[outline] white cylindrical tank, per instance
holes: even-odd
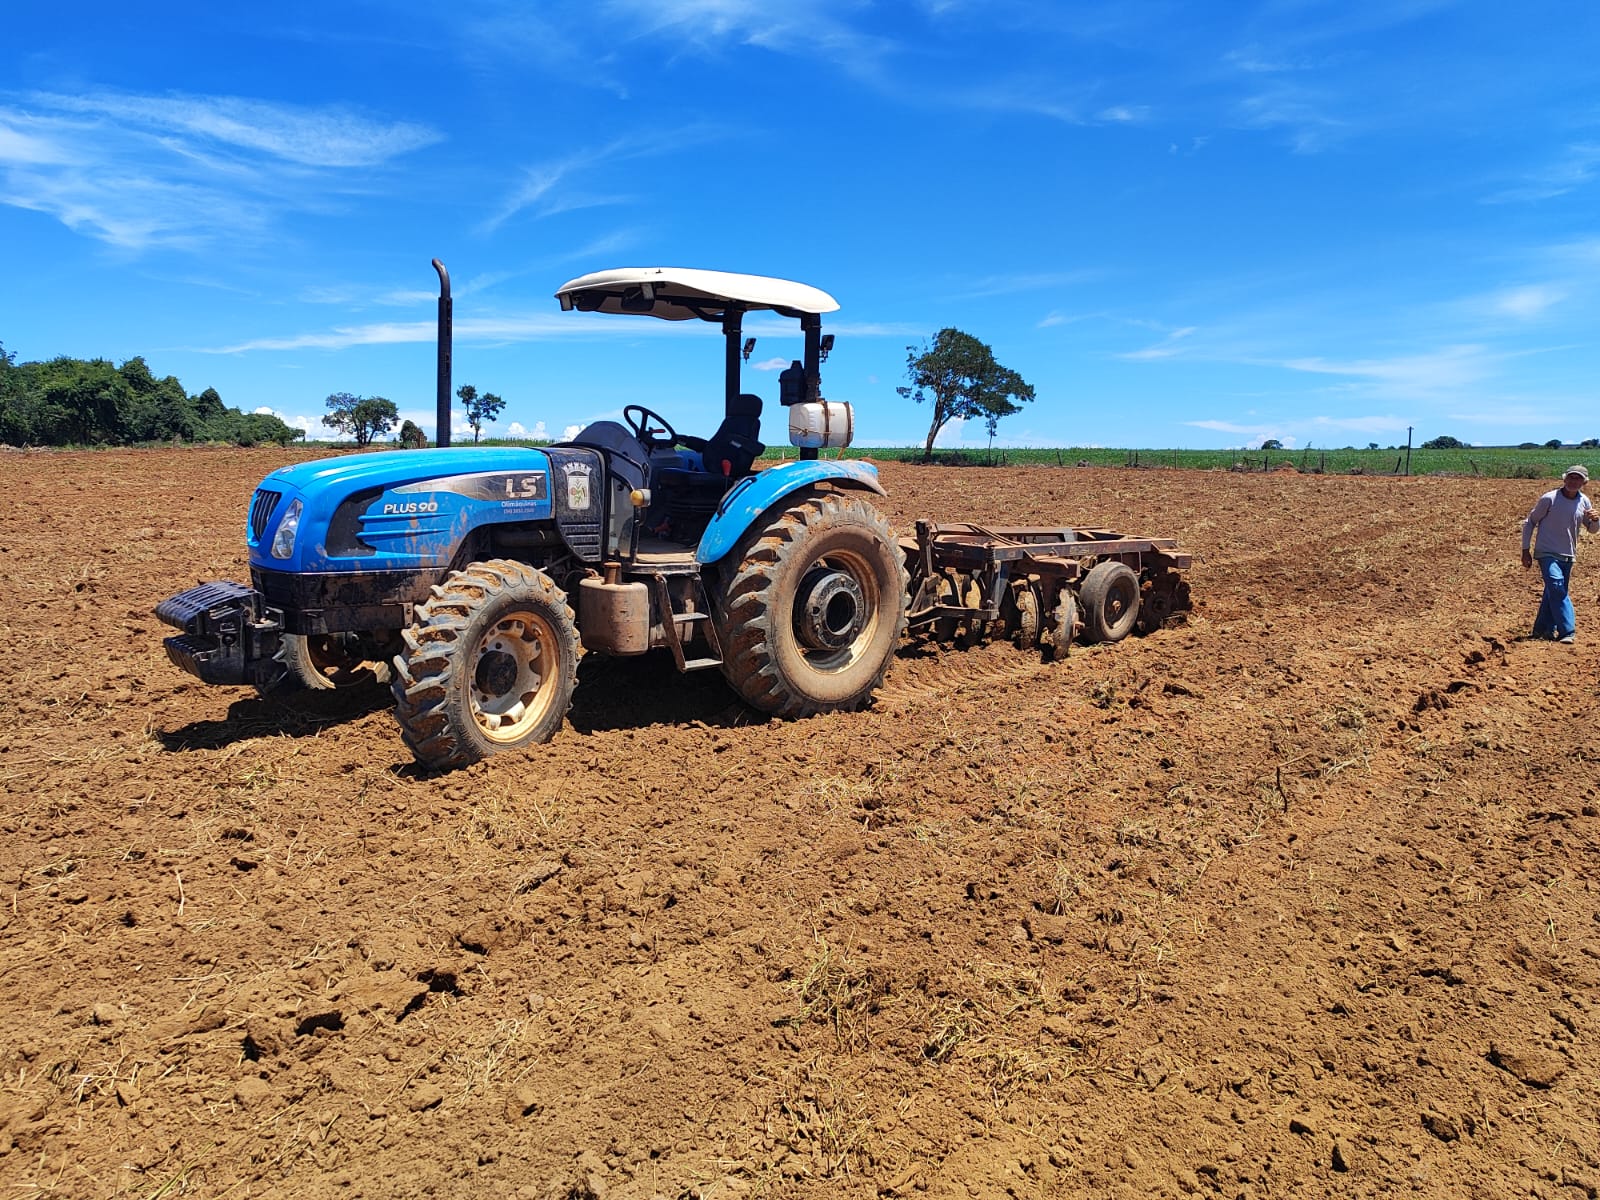
[[[836,401],[813,401],[789,406],[789,440],[792,445],[803,448],[842,448],[850,445],[853,437],[853,410],[850,402]]]

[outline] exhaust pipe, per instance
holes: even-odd
[[[434,258],[431,262],[439,277],[441,290],[438,303],[437,354],[436,446],[442,448],[450,446],[453,319],[453,306],[448,271],[440,259]]]

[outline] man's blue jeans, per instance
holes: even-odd
[[[1544,580],[1544,592],[1533,629],[1532,637],[1558,639],[1575,635],[1575,612],[1569,593],[1570,580],[1574,565],[1574,558],[1558,555],[1539,555],[1536,560]]]

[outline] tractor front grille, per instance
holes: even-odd
[[[250,538],[253,543],[258,543],[263,539],[271,517],[281,499],[281,493],[263,488],[255,492],[250,505],[249,520]]]

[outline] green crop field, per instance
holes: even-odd
[[[1600,468],[1600,449],[1578,447],[1523,449],[1512,447],[1466,447],[1440,450],[1406,449],[1308,449],[1291,451],[1080,448],[998,448],[935,451],[935,464],[965,466],[1088,466],[1156,469],[1241,470],[1261,471],[1290,467],[1305,473],[1446,475],[1541,479],[1558,479],[1565,466],[1591,458],[1591,470]],[[923,452],[917,447],[851,447],[843,452],[843,457],[906,462],[920,462]],[[795,457],[795,449],[781,446],[770,448],[765,458],[772,461]],[[839,452],[824,451],[829,458]]]
[[[1395,475],[1445,475],[1558,480],[1563,469],[1575,462],[1586,462],[1592,471],[1600,470],[1600,448],[1568,446],[1559,448],[1467,447],[1444,449],[1377,449],[1232,450],[1000,447],[989,449],[935,450],[934,465],[971,467],[1026,466],[1087,466],[1123,468],[1262,471],[1290,467],[1305,473]],[[922,448],[853,446],[843,451],[822,451],[823,457],[920,463]],[[795,458],[798,452],[790,446],[776,444],[763,455],[763,461],[772,462]],[[485,439],[484,445],[546,444]]]

